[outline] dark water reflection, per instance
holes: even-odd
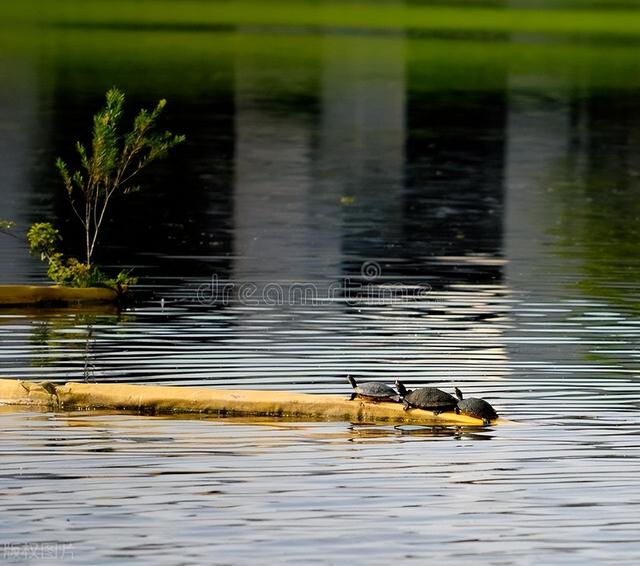
[[[476,560],[479,552],[488,563],[568,562],[633,562],[639,550],[637,542],[639,278],[639,62],[635,47],[484,41],[225,30],[217,33],[75,29],[48,31],[0,59],[0,164],[1,218],[15,219],[22,228],[40,219],[60,225],[71,252],[76,235],[51,161],[85,136],[89,118],[112,83],[127,91],[133,109],[168,97],[166,126],[187,135],[188,144],[146,175],[148,190],[121,204],[104,237],[100,261],[109,266],[136,266],[145,300],[127,311],[0,310],[0,374],[28,379],[116,381],[347,393],[346,373],[460,388],[488,399],[518,425],[481,430],[351,426],[347,423],[292,423],[154,419],[127,415],[55,415],[3,411],[3,517],[0,539],[18,563],[25,544],[55,544],[82,564],[135,558],[152,562],[263,563],[267,561],[334,563],[362,560],[383,564],[399,558]],[[18,242],[0,237],[1,282],[44,282],[43,268]],[[275,283],[286,296],[296,284],[314,285],[313,301],[269,295]]]

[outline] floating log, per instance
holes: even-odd
[[[67,382],[59,385],[48,382],[37,383],[28,381],[0,379],[0,404],[38,406],[60,411],[102,409],[135,411],[146,414],[202,413],[223,416],[263,416],[289,418],[305,418],[338,421],[363,422],[387,422],[429,425],[453,425],[478,426],[483,424],[480,419],[448,412],[436,415],[431,412],[419,409],[404,411],[401,404],[389,402],[374,403],[359,399],[349,400],[348,396],[311,394],[282,391],[248,390],[228,390],[215,388]],[[492,424],[507,421],[499,419]]]
[[[120,298],[116,290],[104,287],[76,288],[60,286],[18,285],[0,285],[0,306],[35,305],[62,304],[67,305],[116,303]]]

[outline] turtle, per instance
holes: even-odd
[[[456,398],[446,392],[434,387],[428,387],[420,388],[408,391],[401,381],[396,380],[395,384],[404,406],[405,411],[412,407],[430,411],[437,415],[440,413],[455,409],[457,402]]]
[[[399,398],[397,392],[389,386],[379,382],[366,382],[358,384],[356,380],[352,376],[348,375],[347,377],[354,391],[351,395],[350,400],[354,399],[357,397],[376,402],[389,401],[399,402]]]
[[[498,415],[494,408],[485,400],[477,398],[470,398],[464,399],[461,391],[456,386],[455,390],[458,401],[455,410],[456,414],[461,414],[481,419],[485,425],[489,425],[491,421],[497,419]]]

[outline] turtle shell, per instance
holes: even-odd
[[[451,395],[437,388],[431,387],[425,387],[412,390],[403,397],[408,406],[428,410],[436,413],[454,409],[458,403],[457,399]]]
[[[393,398],[397,397],[397,392],[389,386],[385,384],[377,382],[367,382],[358,384],[354,391],[359,396],[374,398]]]
[[[347,377],[353,389],[353,392],[350,398],[352,400],[357,397],[367,398],[371,400],[381,401],[386,399],[394,401],[398,401],[399,400],[397,392],[394,389],[383,383],[377,382],[372,382],[358,383],[354,377],[348,375]]]
[[[490,424],[490,421],[498,418],[498,415],[494,408],[487,402],[482,399],[476,398],[466,398],[468,399],[459,400],[457,404],[457,412],[469,416],[483,420],[485,424]]]

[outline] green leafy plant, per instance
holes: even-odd
[[[53,227],[50,223],[33,223],[27,233],[27,240],[29,244],[29,250],[31,254],[40,254],[41,261],[48,260],[57,253],[58,246],[62,239],[58,230]]]
[[[63,255],[58,249],[62,239],[58,230],[49,223],[34,223],[26,234],[30,253],[34,255],[39,254],[41,261],[47,261],[49,265],[47,273],[51,280],[59,284],[80,287],[92,286],[92,283],[97,282],[104,278],[98,270],[80,262],[75,258],[65,259]]]
[[[49,265],[47,274],[51,280],[61,285],[77,287],[85,287],[106,286],[111,287],[122,293],[126,291],[129,286],[137,283],[137,278],[131,276],[129,271],[122,271],[113,279],[107,278],[103,272],[97,267],[81,262],[74,257],[66,258],[58,249],[62,239],[58,230],[49,223],[34,223],[27,233],[30,254],[39,255],[42,261],[47,261]]]
[[[166,100],[160,100],[153,111],[141,110],[135,118],[132,129],[124,135],[120,135],[118,130],[123,111],[125,95],[115,87],[106,92],[106,106],[94,116],[92,140],[90,150],[78,141],[76,147],[80,161],[80,169],[71,172],[63,159],[57,158],[56,165],[64,182],[74,214],[79,220],[84,230],[85,242],[85,265],[91,267],[92,257],[110,204],[117,195],[128,194],[141,188],[132,182],[140,171],[152,162],[165,156],[170,149],[184,141],[186,136],[173,134],[168,131],[157,133],[156,122],[166,104]]]

